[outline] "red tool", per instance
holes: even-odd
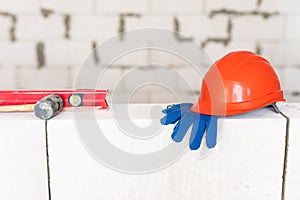
[[[63,100],[64,108],[76,107],[81,108],[92,107],[98,109],[107,109],[108,107],[106,100],[107,90],[93,90],[86,89],[82,90],[20,90],[4,91],[0,91],[0,112],[10,112],[19,111],[24,112],[29,111],[33,111],[34,106],[38,101],[47,96],[53,94],[60,96]]]

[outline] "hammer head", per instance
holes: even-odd
[[[35,115],[39,118],[45,120],[47,120],[53,117],[59,113],[62,110],[63,106],[63,101],[61,97],[57,95],[53,94],[48,96],[47,96],[42,99],[35,104],[34,111]]]

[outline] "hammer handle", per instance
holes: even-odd
[[[4,106],[0,106],[0,112],[30,112],[34,111],[34,108],[35,104],[24,104],[22,105],[14,105]]]

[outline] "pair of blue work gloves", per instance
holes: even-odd
[[[196,150],[200,147],[203,136],[206,130],[206,145],[209,149],[215,147],[217,140],[217,122],[218,116],[214,116],[201,114],[191,111],[191,108],[193,104],[189,103],[181,103],[183,104],[170,105],[162,111],[165,115],[161,120],[161,124],[164,125],[174,124],[177,122],[173,130],[171,137],[176,142],[181,142],[184,137],[191,126],[193,126],[191,132],[190,140],[189,142],[189,146],[191,150]]]

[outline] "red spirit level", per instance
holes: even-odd
[[[64,108],[71,107],[94,107],[98,109],[107,109],[108,107],[106,100],[107,90],[93,90],[86,89],[82,90],[20,90],[4,91],[0,91],[0,111],[5,111],[9,112],[16,111],[31,111],[33,107],[38,101],[47,96],[53,94],[60,96],[63,100]]]

